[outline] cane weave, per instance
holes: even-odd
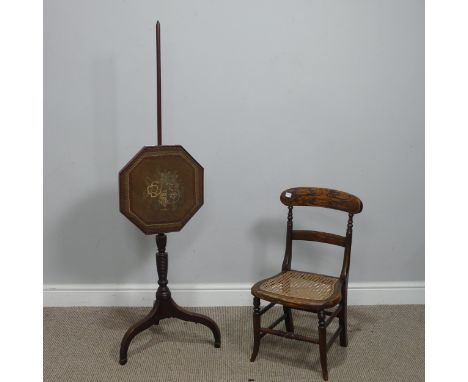
[[[319,274],[296,271],[286,271],[272,278],[266,280],[259,286],[259,290],[268,293],[273,293],[287,297],[313,300],[318,301],[324,301],[331,297],[335,289],[335,286],[339,279]]]

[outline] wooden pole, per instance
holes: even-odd
[[[157,71],[157,129],[157,142],[158,146],[162,145],[162,125],[161,90],[161,66],[160,31],[160,23],[161,22],[157,21],[156,26],[156,49]]]

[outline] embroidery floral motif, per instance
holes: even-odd
[[[166,210],[171,205],[174,209],[177,205],[178,200],[179,201],[181,197],[181,193],[178,176],[176,172],[167,171],[159,173],[161,174],[159,180],[150,181],[150,183],[147,187],[147,195],[153,198],[157,198],[158,203],[162,206],[163,210]]]

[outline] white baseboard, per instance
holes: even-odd
[[[156,284],[131,285],[107,284],[81,284],[77,285],[68,284],[64,285],[44,285],[43,296],[43,303],[45,307],[96,306],[126,306],[130,307],[145,306],[152,306],[155,296]],[[192,307],[201,306],[249,306],[253,303],[250,292],[251,284],[171,284],[170,288],[174,299],[179,305]],[[383,282],[381,283],[349,283],[349,305],[415,304],[425,304],[425,289],[424,282]]]

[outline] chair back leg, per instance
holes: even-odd
[[[348,345],[347,324],[347,302],[345,298],[342,303],[341,309],[342,309],[339,315],[339,325],[341,329],[340,336],[340,346],[345,347],[349,346]]]
[[[253,306],[254,304],[253,313],[253,323],[254,341],[252,354],[250,360],[250,362],[254,362],[258,353],[260,344],[260,326],[261,322],[260,309],[260,299],[254,296],[253,301]]]
[[[318,313],[319,325],[318,323],[319,341],[319,345],[320,359],[323,379],[326,381],[328,380],[327,355],[327,344],[326,331],[325,318],[326,316],[324,311],[319,311]]]
[[[342,290],[342,300],[340,304],[341,310],[338,316],[339,320],[339,326],[341,330],[340,335],[340,346],[345,347],[349,346],[348,345],[347,324],[347,281]]]
[[[293,333],[294,331],[294,326],[293,321],[292,310],[291,308],[283,307],[283,309],[285,316],[285,321],[286,331],[289,332]]]

